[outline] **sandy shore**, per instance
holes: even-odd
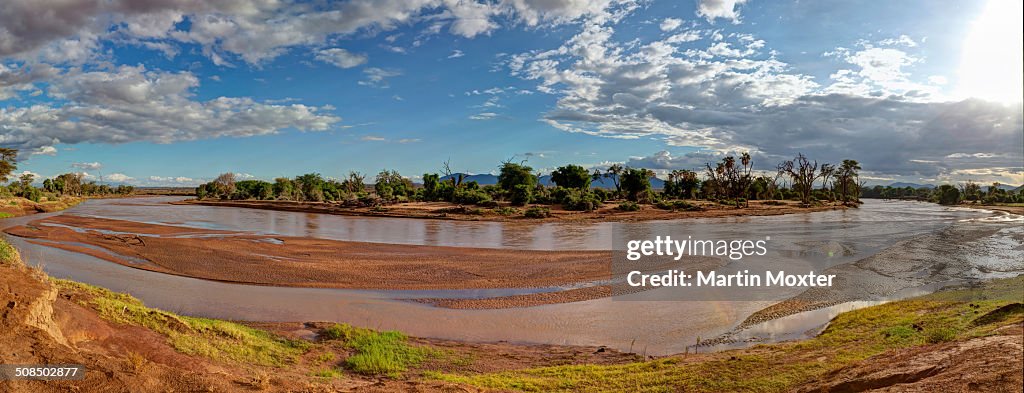
[[[763,201],[751,201],[749,207],[738,208],[705,201],[688,201],[702,208],[698,211],[674,211],[664,210],[645,204],[640,211],[631,212],[617,210],[618,202],[609,202],[599,209],[591,212],[585,212],[564,210],[559,206],[541,206],[550,208],[551,217],[540,219],[523,217],[521,213],[525,208],[519,207],[520,213],[508,216],[501,215],[489,208],[478,208],[474,206],[464,206],[443,202],[414,202],[389,205],[381,208],[361,207],[349,207],[334,203],[319,202],[267,201],[238,201],[196,200],[193,199],[171,203],[176,204],[190,204],[297,212],[359,216],[477,221],[520,221],[543,222],[578,221],[601,222],[621,222],[740,216],[767,216],[844,209],[843,205],[835,204],[810,207],[801,207],[796,201],[781,201],[782,205],[768,204]]]
[[[9,228],[4,232],[36,243],[90,255],[127,266],[166,273],[219,281],[265,285],[362,289],[398,289],[415,290],[438,289],[527,288],[559,286],[609,279],[610,251],[536,251],[404,245],[339,241],[310,238],[253,235],[69,215],[60,215]]]

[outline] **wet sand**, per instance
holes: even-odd
[[[337,203],[321,202],[269,201],[243,200],[237,201],[203,200],[189,199],[170,203],[175,204],[232,207],[307,213],[314,213],[353,216],[455,220],[466,221],[497,221],[501,222],[518,221],[541,222],[628,222],[693,218],[704,218],[750,216],[769,216],[846,209],[841,203],[802,208],[796,201],[771,201],[782,205],[768,204],[763,201],[750,201],[749,207],[737,208],[706,201],[687,201],[703,209],[698,211],[664,210],[645,204],[640,211],[630,212],[617,210],[618,202],[610,202],[593,212],[568,211],[557,205],[542,205],[550,210],[551,216],[543,219],[527,218],[521,214],[506,216],[498,214],[489,208],[480,208],[443,202],[411,202],[384,206],[380,208],[347,206]],[[519,207],[521,213],[526,207]]]
[[[26,239],[32,243],[85,254],[130,267],[216,281],[262,285],[328,288],[406,290],[518,288],[552,287],[606,280],[610,277],[609,269],[610,251],[541,251],[405,245],[342,241],[296,237],[257,235],[69,215],[60,215],[5,229],[6,233]]]

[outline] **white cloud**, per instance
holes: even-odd
[[[745,0],[698,0],[697,5],[697,15],[706,18],[710,23],[719,18],[728,19],[735,23],[739,23],[739,14],[737,7],[747,1]]]
[[[698,147],[698,152],[677,156],[662,152],[643,159],[645,165],[691,169],[693,165],[714,160],[730,152],[750,151],[761,168],[769,168],[801,151],[818,160],[858,159],[871,176],[924,178],[950,175],[954,169],[1019,167],[1024,158],[1019,148],[1024,142],[1022,114],[1010,107],[979,101],[945,101],[909,80],[907,66],[916,62],[916,57],[893,48],[879,48],[865,44],[858,50],[836,51],[835,56],[855,68],[837,71],[824,86],[776,58],[757,37],[729,34],[703,48],[676,49],[669,40],[615,42],[613,27],[592,22],[558,48],[508,55],[506,64],[512,75],[537,84],[536,90],[556,96],[556,106],[544,115],[543,121],[559,130],[620,139],[657,138],[670,146]],[[995,155],[970,162],[960,159],[953,166],[948,155],[966,150]]]
[[[368,57],[364,54],[359,54],[353,53],[341,48],[330,48],[317,51],[315,55],[316,59],[336,66],[340,68],[352,68],[367,63]]]
[[[469,116],[469,119],[476,120],[490,120],[498,116],[497,113],[491,112],[483,112]]]
[[[380,88],[385,88],[389,87],[387,80],[389,78],[402,75],[401,71],[383,69],[375,67],[370,67],[363,70],[365,75],[365,79],[357,83],[361,85]]]
[[[661,30],[667,32],[672,31],[676,29],[682,25],[682,19],[674,18],[665,18],[660,24],[659,26]]]
[[[89,171],[95,171],[100,169],[104,166],[98,162],[83,162],[81,163],[72,163],[70,167]]]
[[[283,105],[266,104],[244,97],[219,97],[204,101],[195,100],[193,91],[199,84],[199,79],[189,72],[152,71],[140,66],[123,66],[107,71],[69,71],[51,82],[48,93],[62,102],[0,109],[0,129],[4,129],[0,142],[26,152],[61,144],[94,143],[124,143],[142,141],[161,143],[223,137],[242,137],[271,134],[289,128],[311,131],[324,131],[341,119],[322,112],[328,109],[297,104]]]
[[[455,49],[457,50],[453,50],[453,51],[447,58],[451,59],[454,58],[459,58],[464,56],[466,54],[462,53],[464,52],[460,50]]]
[[[134,178],[126,175],[122,173],[112,173],[102,177],[104,181],[108,182],[117,183],[126,183],[130,182],[134,180]]]

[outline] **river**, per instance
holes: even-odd
[[[81,254],[30,243],[8,235],[28,264],[40,264],[50,276],[77,280],[132,294],[151,306],[183,314],[235,320],[270,321],[337,321],[378,329],[396,329],[415,336],[478,341],[499,341],[583,345],[601,345],[650,354],[680,353],[699,338],[714,337],[729,331],[753,312],[801,292],[793,289],[775,291],[756,299],[731,299],[696,301],[625,301],[609,298],[573,303],[498,310],[459,310],[438,308],[399,299],[410,297],[408,291],[341,290],[240,285],[189,278],[130,268]],[[48,216],[67,214],[241,232],[384,243],[547,250],[558,249],[610,249],[615,223],[517,223],[354,217],[235,208],[168,204],[174,197],[89,200],[67,211],[1,220],[0,229]],[[820,270],[864,259],[900,241],[966,221],[976,221],[997,214],[981,210],[943,207],[929,203],[868,200],[861,208],[779,216],[716,218],[632,223],[633,230],[652,233],[670,229],[688,228],[706,238],[753,238],[771,235],[774,243],[767,258],[772,261],[799,261]],[[774,339],[798,337],[810,327],[819,326],[840,311],[873,303],[853,303],[785,318],[752,328]],[[493,296],[496,292],[458,291],[454,296]],[[896,297],[931,291],[932,287],[904,290]],[[986,225],[1019,225],[1019,221],[995,221]]]

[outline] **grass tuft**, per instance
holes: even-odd
[[[336,324],[324,329],[322,334],[325,338],[344,341],[346,347],[353,349],[356,353],[346,359],[345,363],[352,370],[360,374],[398,376],[411,367],[418,365],[429,357],[433,356],[435,351],[428,348],[409,345],[408,338],[402,333],[395,331],[378,332],[369,329],[353,327],[347,324]]]

